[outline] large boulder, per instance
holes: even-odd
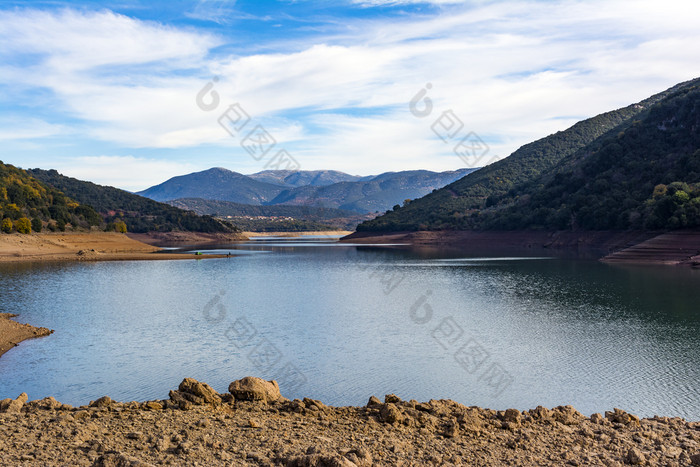
[[[284,400],[280,392],[279,385],[275,380],[267,381],[260,378],[248,376],[233,382],[229,386],[229,392],[233,395],[236,400],[274,402],[280,400]]]
[[[178,391],[170,391],[170,399],[184,409],[190,408],[193,405],[205,405],[218,406],[222,404],[222,398],[216,391],[207,384],[191,378],[185,378],[179,385]]]
[[[28,396],[26,393],[22,393],[17,399],[13,400],[8,398],[0,401],[0,413],[20,413],[24,405],[28,401]]]

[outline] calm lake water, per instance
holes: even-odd
[[[671,415],[700,421],[700,271],[673,268],[613,266],[587,260],[552,258],[538,254],[527,257],[487,257],[463,251],[418,250],[395,246],[353,246],[321,241],[269,239],[220,248],[239,256],[220,259],[175,261],[0,265],[0,311],[21,313],[20,321],[57,330],[51,337],[26,341],[0,358],[0,399],[27,392],[32,400],[51,395],[61,401],[79,406],[106,394],[118,400],[163,399],[185,376],[203,380],[222,393],[231,381],[250,374],[279,381],[285,397],[312,397],[333,405],[362,405],[372,395],[395,393],[405,399],[451,398],[461,403],[499,409],[572,404],[586,415],[619,407],[641,416]]]

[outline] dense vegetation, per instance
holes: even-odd
[[[65,231],[67,226],[74,228],[88,228],[101,224],[101,217],[89,206],[84,206],[67,197],[60,191],[39,181],[23,170],[0,161],[0,230],[4,233],[10,233],[14,231],[21,233],[39,232],[46,228],[55,231]]]
[[[358,226],[358,230],[374,231],[462,229],[621,229],[660,226],[671,228],[677,216],[679,226],[692,225],[686,212],[664,217],[664,208],[654,208],[660,200],[653,197],[654,187],[658,184],[670,185],[674,182],[695,183],[700,170],[697,166],[698,151],[697,96],[699,79],[676,86],[637,104],[580,122],[568,129],[524,146],[507,158],[482,169],[425,197],[394,209],[383,216]]]
[[[480,227],[491,229],[582,229],[586,230],[633,229],[671,229],[700,225],[697,184],[700,180],[700,85],[676,92],[640,115],[624,129],[607,135],[566,159],[552,172],[514,190],[495,200],[493,207],[482,212],[477,223]]]
[[[28,171],[35,178],[52,187],[65,193],[83,205],[80,209],[97,211],[99,220],[118,230],[120,226],[119,222],[123,222],[128,231],[138,233],[152,231],[166,232],[175,230],[201,232],[236,232],[237,228],[225,222],[215,219],[210,216],[200,216],[192,212],[185,211],[169,205],[161,203],[112,187],[106,187],[64,176],[53,170],[32,169]]]

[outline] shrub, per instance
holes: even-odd
[[[5,233],[11,233],[13,228],[13,224],[10,218],[5,218],[0,225],[0,230]]]
[[[42,231],[43,226],[42,221],[38,218],[33,218],[31,222],[31,229],[34,231],[38,233]]]
[[[24,217],[22,217],[15,222],[15,227],[17,231],[18,232],[24,234],[30,234],[32,230],[31,227],[31,222],[28,218]]]

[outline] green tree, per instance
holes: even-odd
[[[17,231],[18,232],[24,234],[30,234],[32,230],[31,227],[31,222],[28,218],[24,217],[22,217],[15,222],[15,227]]]
[[[38,218],[34,217],[31,222],[31,226],[32,230],[38,233],[42,231],[43,226],[42,221]]]
[[[115,231],[119,233],[125,233],[127,232],[127,228],[126,224],[122,221],[118,221],[114,223],[115,229]]]
[[[11,233],[13,228],[13,224],[11,219],[9,218],[4,218],[0,226],[0,230],[5,233]]]

